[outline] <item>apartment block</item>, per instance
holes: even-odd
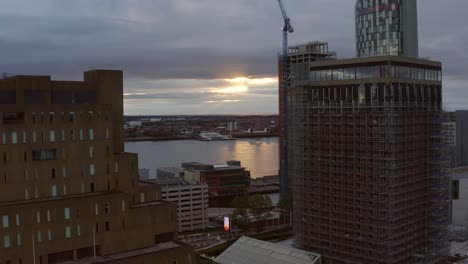
[[[92,70],[84,73],[84,81],[55,81],[49,76],[16,76],[0,79],[0,217],[2,221],[0,229],[0,264],[40,263],[44,264],[63,263],[140,263],[141,259],[161,261],[165,263],[196,263],[195,255],[187,246],[174,242],[177,235],[177,208],[175,204],[161,200],[161,191],[159,185],[138,183],[138,155],[125,152],[123,138],[123,72],[111,70]],[[77,262],[85,258],[89,262]]]

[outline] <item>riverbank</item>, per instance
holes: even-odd
[[[173,137],[145,137],[125,138],[124,141],[127,142],[151,142],[170,141],[191,140],[198,140],[190,136],[175,136]],[[264,133],[258,133],[254,134],[233,134],[234,137],[239,138],[247,139],[252,138],[250,139],[261,138],[274,138],[278,137],[278,134]]]

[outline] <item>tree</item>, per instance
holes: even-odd
[[[262,223],[267,220],[270,216],[270,214],[272,206],[272,202],[269,196],[264,196],[259,194],[254,196],[250,197],[249,201],[252,215],[257,223],[257,227],[260,231]]]
[[[241,196],[233,199],[232,203],[232,207],[235,208],[235,209],[231,215],[231,218],[238,227],[244,231],[248,230],[249,228],[249,197],[247,196]]]

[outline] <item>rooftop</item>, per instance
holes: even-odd
[[[151,247],[124,252],[106,256],[100,256],[94,257],[78,260],[63,262],[59,264],[89,264],[106,263],[110,263],[118,260],[122,260],[143,255],[150,254],[161,251],[168,250],[181,247],[182,246],[174,242],[166,242],[168,243],[163,243],[155,245]]]
[[[303,264],[316,264],[320,263],[320,255],[284,246],[247,237],[242,237],[215,259],[215,263],[224,264]]]

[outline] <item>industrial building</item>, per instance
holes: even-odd
[[[292,179],[294,231],[299,248],[321,254],[325,263],[437,263],[448,250],[447,236],[448,212],[448,171],[449,161],[444,144],[442,102],[441,63],[432,61],[405,57],[387,56],[308,62],[294,59],[295,53],[290,54],[291,84],[288,92],[289,152],[288,173]]]
[[[418,51],[418,32],[417,9],[417,0],[356,0],[356,44],[357,56],[360,57],[384,55],[401,56],[417,58],[419,56]]]
[[[190,184],[182,178],[176,177],[159,177],[156,179],[150,181],[160,185],[161,189],[162,199],[166,201],[172,202],[177,204],[178,222],[178,228],[179,232],[200,230],[208,228],[208,209],[209,205],[208,186],[207,184]]]
[[[16,76],[0,79],[0,154],[2,158],[0,169],[0,216],[1,220],[0,237],[0,263],[50,264],[66,262],[71,263],[198,263],[195,254],[185,245],[175,242],[177,235],[177,211],[176,204],[162,201],[160,187],[153,184],[140,184],[138,177],[138,155],[125,152],[123,137],[123,71],[93,70],[84,73],[84,81],[54,81],[48,76]]]

